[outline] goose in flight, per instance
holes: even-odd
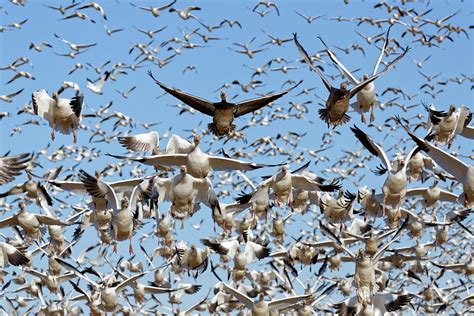
[[[20,175],[21,171],[28,167],[29,155],[30,154],[25,153],[14,156],[8,156],[0,157],[0,185],[3,185],[13,180],[16,176]]]
[[[140,162],[147,165],[158,166],[186,166],[188,174],[196,178],[206,178],[211,170],[217,171],[226,170],[252,170],[275,165],[264,165],[245,162],[235,159],[224,157],[212,156],[202,152],[199,146],[200,140],[200,136],[196,135],[194,137],[194,149],[187,154],[162,154],[145,157],[131,158],[131,157],[107,154],[118,159],[127,159]]]
[[[174,218],[182,219],[186,217],[186,215],[192,216],[195,211],[195,205],[200,202],[202,202],[211,207],[214,207],[210,205],[215,203],[210,198],[210,193],[213,189],[209,178],[195,178],[187,172],[187,167],[184,165],[180,167],[180,173],[171,178],[163,178],[155,177],[151,194],[153,200],[159,204],[165,200],[171,201],[172,203],[170,208],[171,214]],[[219,207],[217,204],[215,207]],[[159,217],[157,214],[157,220]]]
[[[330,94],[326,102],[326,107],[318,110],[320,118],[329,125],[333,125],[335,127],[349,122],[350,117],[347,113],[349,106],[349,102],[351,98],[391,68],[396,63],[409,51],[407,47],[404,52],[388,65],[379,73],[374,75],[355,85],[352,89],[348,89],[347,83],[342,82],[339,89],[332,86],[327,79],[316,66],[314,66],[309,55],[308,54],[298,41],[296,32],[294,35],[294,40],[302,58],[310,68],[316,72],[323,82],[326,88]]]
[[[259,98],[242,101],[238,103],[231,103],[226,100],[227,96],[225,90],[221,90],[221,102],[211,102],[202,98],[194,96],[178,89],[168,87],[154,78],[150,70],[148,74],[155,82],[158,85],[164,90],[181,101],[202,113],[213,117],[213,123],[208,124],[208,130],[218,137],[229,135],[236,127],[233,123],[234,119],[257,110],[280,98],[298,86],[303,81],[301,81],[291,88],[286,90],[271,94],[269,94]]]
[[[47,120],[52,129],[51,138],[53,142],[55,138],[55,130],[56,130],[64,134],[69,134],[72,130],[74,139],[74,143],[77,143],[77,138],[76,131],[79,126],[81,119],[81,114],[83,105],[84,97],[82,93],[70,99],[60,98],[57,92],[52,92],[52,99],[46,91],[44,89],[33,92],[32,99],[34,113]]]
[[[402,310],[406,305],[410,304],[411,299],[416,295],[410,294],[395,294],[382,292],[384,293],[377,293],[374,295],[373,304],[364,306],[364,305],[359,303],[356,296],[354,296],[341,302],[335,304],[334,306],[338,315],[365,315],[382,316],[388,313],[396,312]]]
[[[363,87],[357,94],[357,102],[350,104],[361,116],[362,123],[366,122],[364,114],[370,111],[370,123],[374,122],[374,109],[377,105],[376,95],[375,84],[373,81]],[[354,86],[360,84],[360,81],[356,79],[354,75],[345,67],[343,63],[339,61],[335,55],[329,48],[320,36],[319,38],[326,48],[326,51],[333,62],[335,64],[342,70],[342,72],[349,80]],[[375,64],[374,68],[370,77],[374,76],[376,75],[383,56],[387,47],[389,39],[389,34],[391,27],[389,27],[386,34],[384,43],[379,56]],[[369,75],[363,75],[363,81],[369,79]]]
[[[451,104],[448,111],[440,111],[426,105],[425,108],[429,114],[428,129],[429,127],[428,133],[430,134],[430,138],[434,138],[435,142],[438,143],[447,144],[449,149],[455,137],[460,134],[467,138],[474,139],[474,128],[467,126],[470,122],[472,118],[472,113],[464,106],[459,107],[457,111],[455,105]]]
[[[355,125],[351,129],[351,130],[364,147],[373,155],[380,158],[382,165],[377,170],[376,175],[382,175],[388,172],[388,175],[382,187],[382,211],[388,205],[395,209],[399,208],[403,202],[406,195],[408,178],[406,170],[407,170],[408,163],[412,156],[418,151],[416,146],[405,156],[404,160],[399,162],[397,169],[393,169],[387,155],[383,149],[378,145],[366,134]]]
[[[25,203],[20,201],[18,205],[19,209],[19,212],[9,217],[5,218],[0,221],[0,228],[2,228],[17,225],[21,227],[26,233],[29,237],[34,239],[38,239],[42,237],[42,233],[40,229],[41,224],[49,225],[68,226],[73,223],[64,222],[58,219],[46,215],[36,214],[29,212],[25,209]]]
[[[224,283],[223,282],[224,289],[227,293],[235,297],[250,310],[252,316],[263,316],[270,315],[270,311],[285,307],[289,305],[295,304],[299,302],[308,301],[314,299],[314,295],[311,294],[307,295],[301,295],[289,297],[273,300],[269,302],[264,300],[264,293],[260,294],[258,301],[254,302],[249,296],[243,293]]]
[[[470,165],[460,160],[449,153],[428,142],[426,139],[422,139],[414,134],[398,120],[401,125],[406,130],[408,134],[421,150],[422,150],[429,156],[442,168],[463,185],[463,192],[459,199],[463,203],[465,207],[474,207],[474,165]]]
[[[408,223],[408,216],[390,240],[383,246],[372,256],[367,256],[365,249],[360,249],[357,256],[348,249],[335,234],[320,222],[321,232],[338,244],[341,248],[345,250],[350,257],[355,261],[354,285],[356,288],[356,293],[357,301],[364,306],[374,303],[374,297],[378,289],[375,276],[375,269],[376,265],[380,260],[385,250],[398,239]]]

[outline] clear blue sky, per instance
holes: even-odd
[[[199,114],[178,116],[177,100],[168,95],[158,98],[164,92],[145,74],[149,69],[162,82],[210,100],[218,100],[220,92],[212,92],[222,85],[237,80],[247,83],[253,71],[243,66],[258,67],[276,57],[287,58],[289,65],[299,67],[286,73],[268,70],[268,76],[256,77],[265,85],[246,95],[238,86],[228,89],[228,94],[239,100],[254,98],[256,94],[280,90],[286,80],[305,80],[299,88],[277,101],[273,107],[289,108],[289,102],[313,101],[304,120],[277,120],[268,125],[249,128],[244,131],[249,143],[262,136],[273,136],[290,131],[307,134],[297,146],[311,150],[320,148],[322,134],[329,129],[317,116],[317,110],[327,97],[327,92],[320,79],[299,61],[299,54],[292,41],[280,46],[266,45],[268,49],[251,59],[229,49],[233,43],[245,43],[256,37],[251,47],[255,49],[269,40],[263,31],[279,38],[291,38],[293,32],[297,32],[302,45],[312,54],[324,48],[316,36],[322,36],[349,69],[361,68],[356,76],[371,72],[380,50],[367,44],[354,30],[370,36],[387,31],[386,23],[381,29],[365,24],[357,27],[357,22],[337,22],[328,18],[341,16],[349,18],[368,16],[378,19],[390,17],[385,9],[374,9],[374,1],[351,1],[347,6],[342,1],[279,1],[280,17],[274,11],[262,18],[251,10],[257,1],[179,1],[173,6],[179,9],[196,4],[203,10],[193,12],[208,25],[216,25],[224,19],[239,20],[243,28],[220,28],[209,34],[195,19],[183,21],[176,14],[165,11],[157,18],[130,5],[128,1],[101,1],[108,18],[105,22],[94,9],[82,10],[98,23],[74,19],[62,21],[60,13],[47,8],[40,3],[58,6],[64,1],[30,1],[23,7],[1,1],[0,24],[4,26],[29,18],[21,29],[7,29],[1,35],[0,67],[4,67],[20,56],[31,58],[31,64],[19,69],[30,72],[37,80],[21,78],[8,85],[4,85],[15,74],[9,70],[0,71],[0,94],[8,94],[23,88],[23,92],[10,103],[0,103],[0,111],[10,112],[11,116],[0,120],[0,153],[38,152],[50,144],[48,156],[64,145],[72,146],[72,135],[57,134],[56,140],[51,144],[49,125],[40,118],[26,114],[16,115],[17,111],[30,101],[32,92],[41,88],[51,92],[57,90],[64,80],[78,83],[85,96],[85,114],[113,100],[113,105],[109,112],[117,111],[133,117],[137,125],[133,130],[123,127],[116,131],[138,133],[146,130],[138,124],[160,122],[155,128],[161,135],[169,129],[185,138],[192,139],[191,128],[205,129],[211,118]],[[461,85],[450,82],[434,100],[419,89],[425,82],[413,60],[419,61],[431,56],[420,71],[428,75],[441,74],[435,81],[466,75],[473,77],[473,42],[463,34],[452,34],[453,43],[447,40],[432,49],[410,41],[414,39],[410,34],[400,38],[406,26],[394,25],[390,35],[403,46],[410,46],[411,50],[396,67],[376,81],[378,94],[389,87],[401,88],[408,94],[417,96],[410,100],[400,97],[397,101],[405,105],[420,104],[405,113],[394,107],[375,111],[375,124],[379,125],[396,113],[408,118],[420,113],[426,115],[420,102],[434,103],[437,109],[448,110],[449,104],[473,106],[472,83],[467,80]],[[151,40],[134,28],[155,29],[166,26],[165,30],[155,35],[151,47],[158,49],[157,57],[164,59],[172,54],[167,47],[180,47],[175,42],[161,49],[159,43],[174,37],[182,38],[180,28],[187,33],[196,28],[202,33],[227,39],[205,43],[197,36],[192,36],[190,42],[207,46],[199,49],[186,49],[164,68],[145,62],[142,67],[106,83],[103,96],[94,94],[86,88],[86,78],[97,79],[99,75],[92,69],[80,69],[68,76],[75,63],[99,65],[109,60],[108,70],[116,63],[132,64],[138,52],[127,53],[134,43],[147,43]],[[350,113],[352,122],[336,129],[340,134],[333,138],[333,148],[323,153],[331,160],[311,165],[310,170],[320,174],[342,156],[341,149],[356,150],[362,148],[348,128],[355,123],[386,148],[396,145],[406,134],[385,128],[380,132],[362,125],[358,113]],[[427,18],[435,20],[459,10],[458,14],[447,22],[463,27],[472,36],[468,26],[472,23],[473,1],[432,1],[427,8],[426,0],[406,5],[420,12],[433,8]],[[198,238],[214,235],[208,209],[203,206],[200,212],[185,224],[185,231],[179,230],[175,238],[198,243]],[[88,143],[97,119],[86,119],[81,122],[90,130],[79,130],[77,145],[96,149],[103,153],[125,153],[116,140],[109,143]],[[86,44],[98,43],[73,59],[55,55],[70,52],[68,46],[54,37],[53,33],[74,43]],[[185,308],[204,296],[216,280],[208,270],[196,283],[205,285],[198,295],[183,298]],[[310,214],[303,216],[297,214],[291,224],[290,235],[298,239],[300,229],[309,230],[305,223],[313,220]],[[112,159],[102,155],[91,162],[82,161],[80,167],[90,172],[103,169]],[[231,141],[223,145],[223,139],[203,147],[215,152],[221,149],[232,152],[231,147],[242,148],[245,144]],[[367,169],[359,171],[358,177],[365,174],[362,184],[379,188],[385,179],[376,177]],[[76,256],[84,246],[98,242],[96,235],[91,228],[74,249]],[[458,137],[452,148],[468,155],[474,154],[472,144]],[[40,162],[44,169],[34,170],[39,173],[62,164],[66,167],[76,164],[76,160],[70,159],[53,164],[42,158]],[[359,51],[344,54],[333,46],[347,47],[356,42],[365,49],[366,57]],[[29,119],[40,120],[41,126],[21,126],[21,132],[10,137],[11,130]],[[288,160],[286,156],[268,157],[254,156],[254,162],[279,162]],[[47,41],[53,48],[45,47],[41,53],[27,49],[31,42],[36,44]],[[325,16],[309,24],[293,12]],[[338,74],[325,55],[323,67],[327,73]],[[152,231],[152,222],[148,221],[134,239]],[[274,172],[268,169],[247,174],[259,182],[259,176]],[[144,244],[150,253],[158,243],[153,237]],[[114,90],[124,91],[137,86],[126,100]],[[111,29],[125,29],[110,37],[105,34],[104,25]],[[136,5],[162,5],[164,1],[138,1]],[[107,132],[112,134],[113,119],[101,125]],[[243,127],[250,120],[249,116],[236,120],[237,127]],[[311,94],[295,97],[302,89],[316,87]],[[354,269],[349,265],[333,275],[343,276]],[[421,30],[434,35],[438,29],[428,24]],[[45,267],[46,259],[36,257],[34,266]],[[354,192],[353,178],[344,182],[344,187]],[[373,170],[380,162],[375,159],[365,163]],[[128,242],[119,243],[120,252],[128,251]],[[120,257],[109,249],[108,253],[113,263]],[[396,97],[388,93],[378,100],[384,102]],[[197,73],[182,70],[189,65],[196,66]],[[203,220],[200,232],[190,226]],[[266,259],[262,265],[256,264],[252,268],[264,267],[269,270]],[[136,241],[136,258],[143,258]],[[273,112],[271,108],[264,108],[264,114]],[[71,238],[72,230],[67,230],[67,239]],[[73,210],[65,208],[64,217]],[[306,161],[315,160],[305,153]],[[106,180],[118,180],[117,174]],[[339,295],[334,295],[332,302],[338,301]],[[105,265],[100,271],[111,271]],[[122,177],[129,177],[127,168]],[[223,198],[223,202],[230,202],[231,198]],[[65,171],[60,178],[72,173]],[[393,150],[389,153],[394,156],[398,150]],[[285,242],[293,241],[288,235]],[[304,150],[296,149],[294,155]],[[416,133],[424,135],[420,128]],[[154,262],[159,266],[161,258]],[[167,298],[159,296],[163,303]],[[70,89],[65,95],[72,96]],[[212,139],[206,136],[205,143]],[[3,228],[2,233],[11,233]],[[303,293],[298,286],[297,293]]]

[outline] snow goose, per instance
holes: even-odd
[[[441,190],[438,185],[438,180],[435,180],[432,187],[424,188],[414,188],[408,189],[406,195],[407,197],[414,196],[423,196],[424,207],[427,208],[434,206],[436,202],[440,201],[457,202],[459,196],[451,192],[445,190]]]
[[[409,304],[414,295],[412,294],[402,294],[380,293],[376,293],[373,300],[373,304],[365,305],[359,303],[356,296],[352,297],[334,305],[335,308],[338,315],[363,315],[382,316],[392,312],[396,312],[402,310],[405,306]]]
[[[346,83],[341,83],[340,89],[333,87],[327,79],[316,66],[314,66],[308,54],[298,41],[296,32],[294,35],[294,40],[301,56],[308,66],[318,74],[330,94],[326,102],[326,107],[318,110],[320,118],[329,125],[333,125],[335,127],[349,122],[350,118],[347,114],[350,99],[365,87],[387,71],[407,53],[408,49],[405,49],[404,53],[400,55],[379,73],[372,76],[357,84],[349,90]]]
[[[377,169],[377,175],[382,175],[388,171],[388,175],[382,187],[382,210],[385,211],[388,204],[394,209],[398,209],[403,202],[406,194],[407,178],[406,170],[407,168],[408,162],[417,150],[416,146],[406,155],[404,160],[399,163],[397,169],[393,169],[387,155],[382,148],[378,145],[366,134],[355,125],[351,129],[351,130],[364,147],[373,155],[379,157],[383,165]]]
[[[162,178],[156,177],[154,180],[152,192],[152,203],[156,201],[157,205],[166,200],[172,202],[170,209],[172,216],[177,219],[184,219],[187,215],[192,216],[196,210],[195,205],[200,202],[210,205],[209,195],[212,190],[212,185],[209,178],[196,178],[189,174],[185,165],[180,167],[180,173],[171,178]]]
[[[196,110],[202,113],[213,117],[213,123],[208,124],[208,130],[215,135],[220,137],[228,135],[237,127],[233,123],[234,119],[257,110],[280,98],[298,86],[302,81],[290,88],[276,93],[265,95],[259,98],[242,101],[238,103],[231,103],[226,100],[227,96],[225,90],[221,90],[221,102],[211,102],[202,98],[191,95],[179,89],[168,87],[154,78],[151,72],[149,70],[148,74],[155,82],[158,85],[165,91]]]
[[[70,134],[72,129],[75,144],[77,141],[76,131],[79,126],[81,119],[81,114],[84,98],[83,93],[76,96],[71,99],[59,98],[58,93],[54,92],[53,93],[51,98],[46,91],[43,89],[32,93],[32,101],[35,114],[47,120],[52,128],[51,138],[54,142],[55,136],[55,130],[56,130],[64,134]]]
[[[418,146],[422,150],[428,154],[439,166],[449,173],[458,181],[463,185],[463,192],[459,199],[466,207],[474,207],[474,165],[469,165],[450,154],[430,143],[425,139],[420,138],[407,129],[409,128],[402,125],[409,135]]]
[[[420,152],[415,153],[408,162],[407,173],[410,181],[415,181],[421,178],[422,183],[427,176],[426,168],[432,170],[437,166],[431,158],[424,155]]]
[[[189,174],[196,178],[204,178],[208,176],[211,169],[215,171],[228,170],[252,170],[261,168],[267,166],[275,166],[273,165],[264,165],[251,163],[224,157],[212,156],[202,152],[199,146],[200,140],[200,136],[196,135],[194,137],[194,149],[187,154],[162,154],[145,157],[132,158],[130,157],[115,155],[109,155],[115,158],[122,159],[128,159],[140,162],[147,165],[158,166],[180,166],[185,165]]]
[[[164,5],[157,7],[149,6],[151,7],[138,6],[132,3],[129,3],[133,6],[135,6],[142,10],[151,12],[154,17],[158,17],[160,15],[161,11],[166,9],[170,7],[177,2],[174,0],[173,1]]]
[[[378,105],[376,104],[381,103],[376,100],[376,93],[375,86],[374,82],[370,82],[361,90],[357,94],[357,102],[350,104],[361,116],[362,123],[366,123],[364,113],[370,112],[370,123],[374,122],[374,108]],[[320,36],[319,38],[326,48],[326,51],[333,62],[335,64],[341,69],[343,73],[349,80],[353,85],[357,85],[361,82],[356,79],[354,75],[345,67],[343,63],[338,60],[335,55],[328,47]],[[390,26],[386,33],[385,39],[379,56],[376,62],[371,77],[376,75],[381,61],[386,49],[389,39],[389,33],[391,28]],[[368,75],[363,75],[363,81],[369,79]]]
[[[29,154],[25,153],[14,156],[8,156],[0,157],[0,185],[5,184],[13,180],[16,176],[20,175],[21,171],[27,168],[29,159]]]
[[[0,198],[6,197],[12,195],[17,195],[25,193],[27,197],[32,199],[36,201],[37,205],[38,205],[48,212],[52,204],[52,199],[45,187],[40,183],[32,180],[32,174],[27,171],[28,181],[21,184],[18,184],[12,187],[7,191],[0,194]]]
[[[101,95],[103,94],[102,90],[104,86],[106,81],[108,80],[111,75],[111,72],[109,71],[105,71],[104,75],[102,76],[94,82],[87,78],[87,85],[86,85],[89,90],[96,94]]]
[[[19,202],[18,206],[19,208],[19,212],[9,217],[5,218],[0,221],[0,228],[17,225],[23,228],[27,235],[33,239],[37,239],[41,238],[42,234],[40,227],[41,224],[67,226],[73,223],[64,222],[58,219],[45,215],[36,214],[26,211],[24,202]]]
[[[88,193],[95,198],[102,198],[106,199],[106,206],[113,211],[112,216],[107,216],[105,223],[99,223],[100,226],[105,228],[107,222],[110,218],[110,233],[115,241],[114,246],[114,252],[117,252],[117,241],[130,240],[129,252],[133,253],[132,241],[131,241],[135,228],[137,227],[140,216],[137,210],[137,203],[142,201],[145,197],[150,197],[153,180],[152,178],[144,180],[134,187],[130,197],[130,202],[127,197],[123,197],[120,201],[114,189],[108,184],[90,175],[83,170],[80,170],[80,177]]]
[[[356,293],[357,301],[365,306],[373,303],[374,302],[373,298],[378,289],[375,276],[375,267],[388,247],[399,238],[402,232],[407,225],[408,221],[408,217],[393,236],[389,242],[385,243],[385,245],[379,249],[377,253],[373,256],[368,257],[365,250],[360,249],[357,256],[348,249],[335,234],[320,222],[321,232],[334,241],[347,252],[347,254],[356,262],[354,278],[354,284],[356,288]]]
[[[278,310],[279,308],[283,308],[288,305],[294,304],[296,303],[313,299],[315,297],[312,295],[301,295],[289,297],[284,298],[275,300],[268,302],[264,300],[264,294],[260,294],[258,301],[255,302],[248,296],[228,285],[223,282],[224,289],[227,293],[235,297],[251,311],[251,316],[265,316],[270,315],[271,310]]]
[[[446,144],[450,147],[456,135],[460,134],[468,138],[473,138],[473,129],[467,126],[472,119],[472,115],[469,110],[464,106],[460,106],[457,112],[455,105],[451,104],[448,111],[439,111],[424,104],[426,110],[429,112],[429,118],[428,125],[430,137],[433,137],[436,143]]]

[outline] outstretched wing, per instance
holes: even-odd
[[[194,96],[183,91],[173,88],[168,87],[157,80],[152,75],[151,71],[149,71],[148,74],[155,82],[159,86],[168,93],[188,105],[200,112],[207,115],[212,116],[214,115],[215,109],[213,103],[200,97]]]
[[[267,95],[263,97],[253,99],[240,102],[235,105],[233,111],[234,113],[234,117],[239,117],[257,110],[261,108],[278,99],[286,94],[291,91],[302,83],[301,81],[294,86],[286,90],[281,91],[277,93]]]

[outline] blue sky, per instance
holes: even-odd
[[[252,98],[258,94],[280,90],[286,80],[305,80],[301,86],[276,102],[272,108],[264,108],[262,115],[270,114],[275,107],[289,108],[290,100],[298,103],[311,100],[304,120],[277,120],[266,126],[256,126],[244,130],[249,143],[262,136],[272,136],[289,131],[306,134],[293,154],[320,148],[322,134],[329,129],[317,116],[317,110],[327,97],[327,92],[320,79],[299,61],[299,55],[293,41],[280,46],[266,45],[267,49],[250,59],[229,49],[233,43],[245,43],[256,37],[251,47],[255,49],[269,40],[264,31],[279,38],[290,38],[296,32],[303,46],[312,54],[324,48],[316,36],[320,35],[349,69],[361,69],[356,76],[371,72],[379,52],[378,48],[368,45],[354,30],[370,35],[382,33],[389,27],[385,24],[381,29],[365,24],[357,27],[357,22],[337,22],[329,18],[341,16],[351,18],[371,15],[374,19],[390,17],[385,9],[375,9],[372,1],[351,1],[349,6],[341,1],[279,1],[280,17],[274,11],[262,18],[252,11],[254,1],[179,1],[173,6],[179,9],[196,4],[203,10],[194,12],[205,24],[216,25],[224,19],[239,20],[243,28],[220,28],[207,35],[227,39],[205,43],[197,36],[192,36],[190,42],[207,46],[199,49],[186,49],[164,68],[145,62],[136,72],[127,68],[127,74],[106,83],[103,95],[95,95],[86,88],[86,78],[96,79],[100,76],[92,69],[80,69],[68,76],[75,63],[99,65],[110,60],[107,70],[117,63],[133,64],[138,52],[127,53],[134,43],[147,43],[151,40],[134,28],[155,29],[166,26],[165,30],[155,35],[151,47],[158,49],[157,57],[164,59],[173,54],[167,47],[179,47],[174,43],[160,49],[160,42],[176,37],[183,38],[180,29],[187,33],[197,28],[203,33],[209,33],[195,20],[181,20],[176,14],[165,11],[157,18],[130,5],[128,1],[101,1],[108,18],[105,22],[95,10],[82,10],[98,23],[75,19],[62,21],[59,12],[46,8],[42,3],[59,6],[63,1],[30,1],[23,7],[2,1],[1,26],[28,19],[21,29],[7,30],[0,34],[1,41],[0,66],[4,67],[20,56],[31,58],[31,64],[20,67],[32,74],[36,80],[21,78],[8,85],[4,84],[15,74],[9,70],[0,71],[0,94],[7,94],[23,88],[23,92],[10,103],[0,103],[0,111],[10,112],[11,116],[0,120],[0,153],[38,152],[49,144],[49,156],[62,146],[72,146],[72,135],[60,135],[51,143],[49,127],[45,121],[28,114],[16,115],[17,111],[30,101],[32,92],[41,88],[51,92],[57,90],[64,80],[78,83],[85,96],[85,114],[113,100],[113,105],[109,112],[117,111],[133,117],[137,127],[131,129],[122,127],[116,130],[122,134],[146,131],[140,124],[160,122],[155,128],[161,135],[169,129],[187,139],[192,139],[191,129],[204,130],[211,119],[200,114],[178,114],[177,100],[163,92],[145,73],[149,70],[162,82],[210,100],[219,100],[218,87],[234,80],[249,82],[252,71],[246,67],[259,67],[275,57],[285,57],[289,66],[299,67],[286,73],[271,71],[257,78],[265,85],[246,94],[237,86],[227,89],[229,95],[241,100]],[[416,96],[409,100],[399,96],[398,102],[407,106],[419,104],[404,113],[397,106],[375,111],[375,125],[380,125],[395,113],[410,119],[419,113],[427,115],[420,102],[434,103],[437,109],[447,110],[450,104],[471,106],[473,99],[472,84],[466,80],[461,86],[452,82],[440,87],[445,90],[434,100],[419,88],[426,81],[417,71],[430,75],[441,73],[437,80],[473,75],[473,43],[463,34],[451,34],[453,42],[445,41],[438,47],[430,48],[411,42],[414,38],[409,34],[401,38],[405,25],[395,25],[390,34],[403,46],[410,46],[411,50],[394,68],[376,81],[380,101],[385,102],[397,96],[392,94],[380,95],[387,87],[401,88],[408,94]],[[380,130],[362,125],[358,113],[351,113],[351,123],[336,128],[340,135],[334,135],[332,147],[324,153],[330,160],[311,165],[310,170],[320,174],[342,156],[341,150],[357,150],[362,148],[348,128],[355,123],[386,148],[396,147],[389,152],[392,158],[397,152],[399,140],[407,137],[403,132],[385,127]],[[472,22],[473,3],[469,1],[432,1],[428,8],[426,0],[406,5],[420,13],[432,7],[429,19],[438,19],[459,10],[458,14],[447,22],[467,28]],[[203,237],[216,235],[211,229],[209,210],[203,206],[200,212],[185,224],[184,231],[178,230],[176,237],[191,242]],[[98,120],[85,118],[81,122],[90,129],[78,131],[78,146],[87,146],[103,153],[125,153],[118,142],[103,143],[88,143],[91,131]],[[74,43],[98,43],[74,59],[54,55],[69,52],[68,46],[54,37],[54,33]],[[212,140],[206,135],[204,147],[214,153],[223,148],[229,152],[246,146],[243,142]],[[368,169],[374,169],[380,162],[372,158],[366,170],[360,170],[356,178],[365,175],[362,184],[379,188],[385,179],[374,176]],[[82,160],[80,167],[90,172],[103,169],[107,163],[116,163],[111,158],[102,155],[91,162]],[[301,229],[309,230],[305,223],[312,220],[310,213],[304,217],[298,214],[291,225],[290,234],[297,238]],[[452,148],[466,155],[473,155],[472,143],[458,137]],[[60,165],[67,167],[78,163],[70,159],[53,164],[42,157],[41,164],[45,170],[37,169],[35,174]],[[95,233],[91,228],[74,250],[77,255],[84,246],[98,241]],[[208,285],[200,291],[198,297],[204,297],[215,278],[208,270],[197,282]],[[333,47],[348,47],[355,42],[364,47],[366,56],[359,51],[346,54]],[[21,126],[21,132],[10,137],[11,130],[29,119],[39,119],[41,126]],[[270,163],[286,161],[287,156],[265,157],[254,156],[252,161]],[[27,49],[31,42],[36,44],[45,40],[54,48],[45,48],[40,53]],[[324,16],[310,24],[293,12]],[[338,74],[325,55],[322,64],[327,74]],[[259,176],[273,173],[273,168],[247,174],[259,182]],[[126,100],[114,90],[126,91],[133,86],[137,87]],[[125,29],[110,37],[105,33],[104,27]],[[243,128],[251,117],[247,116],[236,120],[237,127]],[[153,226],[150,220],[137,235],[151,232]],[[162,5],[162,1],[138,1],[137,5]],[[302,88],[317,88],[308,95],[296,96]],[[355,188],[351,178],[344,181],[344,187],[354,192]],[[112,133],[113,120],[101,124],[107,132]],[[437,29],[428,24],[422,30],[429,34],[435,34]],[[155,238],[145,244],[150,253],[157,244]],[[431,56],[421,70],[413,60],[419,61]],[[198,232],[190,226],[203,219],[204,223]],[[334,275],[340,276],[352,271],[349,265]],[[194,298],[184,298],[184,308],[198,300]],[[35,266],[45,266],[45,259],[35,258]],[[198,73],[182,71],[189,65],[195,66]],[[129,246],[121,242],[119,250],[125,252]],[[305,162],[315,160],[305,153]],[[120,257],[110,251],[112,261]],[[116,180],[120,176],[114,175],[106,180]],[[73,211],[66,207],[64,216]],[[340,79],[330,81],[338,86]],[[60,178],[72,173],[66,170]],[[127,168],[122,177],[129,177]],[[106,265],[102,271],[111,271]],[[420,128],[416,134],[424,135]],[[231,202],[229,196],[222,201]],[[137,247],[137,257],[142,256]],[[270,68],[279,67],[275,62]],[[285,242],[292,242],[288,235]],[[65,95],[72,96],[70,89]]]

